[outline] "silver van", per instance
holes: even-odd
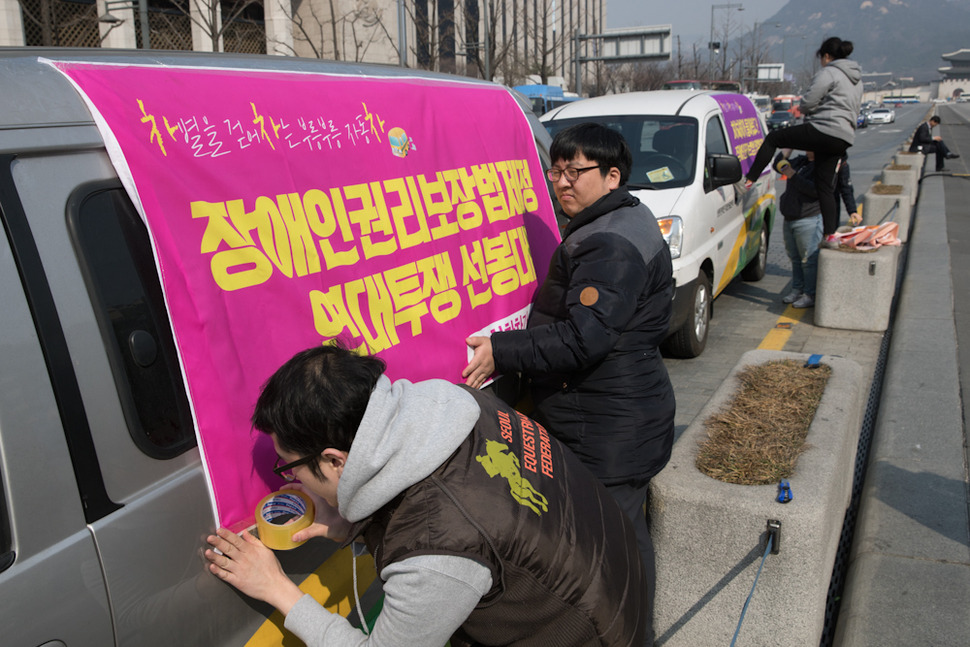
[[[21,646],[194,645],[246,645],[266,623],[277,625],[250,644],[281,644],[281,620],[270,607],[247,598],[206,572],[202,552],[205,537],[214,531],[214,521],[192,421],[147,232],[108,159],[101,135],[78,93],[64,77],[37,57],[55,60],[320,72],[379,76],[426,75],[410,69],[277,57],[150,51],[0,49],[0,266],[0,610],[1,644]],[[300,583],[336,549],[332,542],[316,540],[280,555],[285,570]],[[549,136],[521,98],[546,165]]]

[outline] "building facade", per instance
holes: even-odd
[[[50,46],[173,49],[290,55],[372,63],[384,63],[497,80],[513,86],[534,79],[564,78],[568,90],[576,87],[577,36],[602,33],[606,20],[606,0],[219,0],[213,4],[206,0],[0,0],[0,46]],[[581,65],[584,76],[593,72]]]

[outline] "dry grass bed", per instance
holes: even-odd
[[[745,485],[763,485],[776,483],[791,476],[799,455],[807,448],[805,439],[832,368],[823,364],[815,368],[805,368],[802,361],[786,360],[747,367],[738,374],[741,385],[731,404],[723,411],[711,416],[706,422],[709,438],[701,443],[696,465],[701,472],[720,481]]]

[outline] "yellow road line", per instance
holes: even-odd
[[[300,590],[310,595],[329,611],[346,617],[354,606],[351,547],[347,547],[336,552],[328,559],[311,575],[299,585]],[[300,644],[290,632],[283,628],[283,615],[275,610],[271,615],[248,641],[245,647],[277,647]],[[358,589],[361,593],[367,589],[376,577],[373,559],[368,555],[361,555],[356,562],[358,573]]]
[[[803,317],[807,309],[796,309],[789,305],[776,322],[774,328],[767,333],[757,348],[765,350],[782,350],[792,334],[794,327]]]

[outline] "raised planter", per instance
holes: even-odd
[[[911,207],[915,204],[918,190],[921,167],[910,165],[891,164],[883,168],[881,180],[884,185],[897,185],[902,187],[903,193],[907,193],[909,200],[909,206]]]
[[[906,149],[895,154],[893,161],[894,164],[901,165],[907,165],[911,166],[917,170],[918,175],[922,176],[922,170],[924,166],[924,160],[925,156],[920,152],[910,152]]]
[[[907,241],[912,214],[912,205],[909,194],[905,191],[903,186],[898,184],[889,185],[877,183],[872,186],[864,195],[862,199],[863,208],[862,213],[864,225],[873,225],[888,221],[896,221],[899,226],[899,238],[902,243]]]
[[[823,355],[822,361],[833,369],[807,437],[808,448],[800,457],[790,482],[794,500],[786,504],[777,503],[777,485],[749,486],[726,483],[705,476],[694,466],[699,444],[706,437],[705,420],[731,402],[738,387],[737,372],[746,366],[787,359],[807,360],[809,355],[758,350],[745,353],[734,370],[675,444],[669,464],[650,484],[651,530],[656,551],[657,581],[654,623],[658,646],[729,645],[765,549],[767,520],[781,521],[780,553],[767,556],[739,636],[740,645],[819,645],[824,624],[827,593],[844,516],[850,498],[865,386],[861,368],[851,360]]]
[[[823,248],[819,252],[817,287],[814,318],[814,324],[821,327],[878,332],[887,330],[896,281],[899,246],[884,246],[872,251],[847,251]]]

